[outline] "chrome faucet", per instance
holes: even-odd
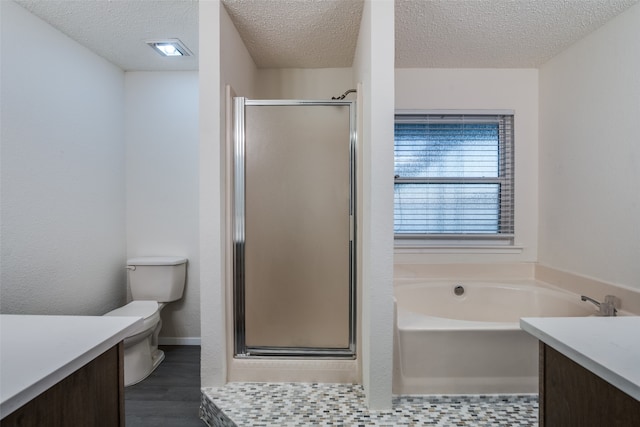
[[[606,295],[604,301],[600,302],[592,298],[582,295],[581,298],[582,301],[587,301],[592,303],[598,307],[598,315],[603,316],[617,316],[617,310],[620,305],[620,300],[616,297],[612,295]]]

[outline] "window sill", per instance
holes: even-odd
[[[398,254],[519,254],[523,252],[525,246],[517,245],[493,245],[489,244],[485,245],[479,244],[430,244],[419,242],[406,243],[395,241],[394,248],[394,252]]]

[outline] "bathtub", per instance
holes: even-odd
[[[538,391],[538,344],[534,338],[519,328],[519,318],[524,317],[568,317],[593,315],[596,311],[594,306],[580,301],[580,296],[555,289],[535,281],[503,283],[423,281],[417,283],[395,283],[395,315],[393,390],[395,394],[476,394],[499,393],[534,393]],[[462,286],[458,290],[459,296],[454,291],[457,286]]]

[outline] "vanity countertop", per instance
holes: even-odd
[[[543,342],[634,398],[640,401],[640,317],[636,316],[606,317],[593,317],[543,318],[521,318],[520,323],[521,328]]]
[[[132,331],[141,326],[143,319],[135,317],[80,316],[4,315],[0,315],[0,418],[3,418],[121,341]]]

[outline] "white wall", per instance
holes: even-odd
[[[367,403],[370,409],[389,409],[391,405],[393,307],[392,287],[393,261],[393,170],[394,58],[394,3],[390,0],[365,0],[354,64],[354,76],[362,84],[358,99],[363,104],[362,131],[358,142],[361,153],[362,196],[360,231],[362,238],[360,243],[362,264],[360,268],[362,285],[361,316],[362,344],[359,352],[362,358],[362,374]]]
[[[321,69],[261,69],[257,71],[256,92],[255,99],[329,99],[340,96],[348,89],[355,89],[353,82],[353,72],[351,68],[325,68]],[[350,94],[347,99],[355,99],[355,95]]]
[[[540,206],[539,263],[553,268],[640,289],[640,134],[638,126],[640,116],[640,5],[635,5],[542,66],[540,70]]]
[[[217,2],[201,1],[199,5],[199,29],[200,47],[199,70],[200,74],[199,107],[200,206],[199,213],[200,235],[201,355],[201,387],[219,386],[225,384],[225,333],[223,287],[223,243],[221,232],[223,219],[221,215],[222,181],[220,170],[220,152],[219,143],[221,124],[220,99],[220,13],[221,5]]]
[[[218,2],[200,2],[200,133],[200,257],[202,362],[201,367],[201,387],[225,385],[227,377],[227,329],[233,326],[228,321],[229,314],[226,309],[227,287],[230,271],[226,230],[228,226],[226,182],[228,172],[226,167],[225,86],[230,84],[239,96],[253,97],[255,80],[255,66],[223,6]]]
[[[237,96],[241,96],[251,98],[257,97],[256,92],[257,69],[237,30],[234,25],[225,8],[221,5],[220,16],[220,24],[219,28],[220,36],[220,79],[221,90],[227,85],[231,85]],[[221,100],[221,108],[225,103],[224,96]],[[222,111],[222,119],[226,116],[225,111]]]
[[[175,255],[188,257],[187,281],[183,298],[168,305],[162,312],[163,325],[160,338],[167,343],[197,343],[200,336],[200,281],[198,206],[199,188],[198,141],[198,72],[126,72],[125,77],[126,202],[126,217],[127,257],[163,255]]]
[[[457,253],[438,253],[434,250],[427,253],[410,253],[406,250],[396,254],[396,263],[468,263],[495,262],[535,262],[537,258],[537,238],[538,216],[537,204],[538,184],[538,71],[534,69],[395,69],[395,109],[429,109],[514,110],[515,172],[515,245],[523,248],[517,251],[461,251]]]
[[[1,274],[1,312],[6,313],[101,315],[125,301],[125,188],[123,118],[124,72],[86,49],[12,2],[1,1],[2,66],[1,77]]]

